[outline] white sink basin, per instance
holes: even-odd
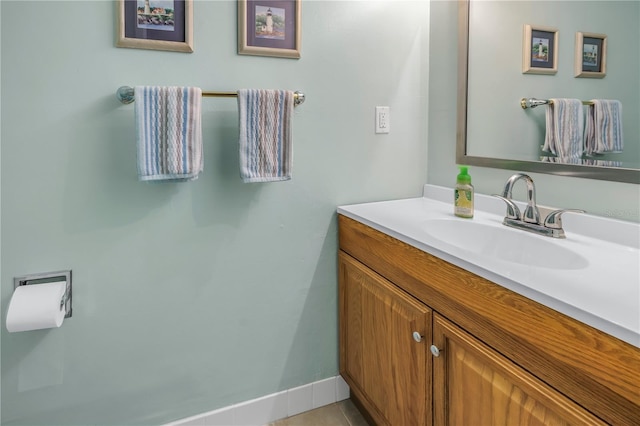
[[[588,259],[562,245],[565,240],[536,235],[528,232],[507,227],[500,224],[493,225],[465,219],[435,219],[426,221],[424,231],[431,237],[456,248],[476,255],[502,261],[545,268],[571,270],[586,268],[589,264]]]
[[[567,239],[555,239],[508,227],[502,224],[505,210],[502,201],[483,194],[475,193],[476,213],[472,220],[458,218],[453,215],[451,188],[425,186],[425,196],[420,198],[359,204],[339,207],[338,212],[410,245],[587,324],[640,348],[640,228],[638,224],[583,214],[571,216],[564,224],[567,234]]]

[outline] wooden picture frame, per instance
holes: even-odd
[[[576,32],[575,47],[575,56],[574,65],[575,77],[594,78],[604,78],[606,74],[607,42],[607,35],[603,34],[583,32]]]
[[[299,59],[301,55],[300,51],[301,43],[301,0],[238,0],[238,54]]]
[[[556,28],[544,26],[534,26],[529,24],[525,24],[523,34],[523,52],[522,73],[527,74],[556,74],[558,65],[558,42],[559,34]]]
[[[118,25],[116,47],[171,51],[191,53],[193,49],[193,0],[173,0],[173,8],[166,8],[167,1],[149,0],[117,0]]]

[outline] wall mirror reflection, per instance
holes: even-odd
[[[640,2],[618,1],[471,1],[460,1],[459,28],[458,126],[457,163],[625,182],[640,183],[640,25]],[[523,38],[527,25],[557,28],[557,72],[553,74],[523,73]],[[575,77],[576,37],[578,33],[607,34],[606,76],[597,78]],[[600,127],[605,120],[594,119],[595,132],[609,133],[610,148],[595,152],[587,152],[585,141],[593,99],[615,101],[620,107],[619,122],[620,132]],[[558,151],[550,150],[545,141],[554,132],[547,132],[549,122],[556,124],[556,136],[566,133],[570,125],[581,129],[580,134],[557,141],[558,145],[571,144],[572,157],[562,157]],[[584,101],[574,117],[558,112],[564,98]],[[540,106],[523,108],[522,100],[532,98],[543,101]],[[560,99],[555,108],[546,102],[551,99]],[[582,122],[576,123],[570,120],[581,115]]]

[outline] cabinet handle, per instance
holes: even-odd
[[[433,356],[435,357],[439,357],[440,353],[440,351],[437,346],[433,345],[431,345],[430,348],[430,350]]]
[[[419,332],[415,331],[414,331],[412,335],[414,340],[419,343],[422,341],[423,337]]]

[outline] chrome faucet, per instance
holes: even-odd
[[[492,195],[503,200],[507,205],[507,211],[503,223],[504,225],[555,238],[566,238],[565,233],[562,227],[561,215],[566,212],[585,213],[585,210],[573,209],[561,209],[550,212],[543,221],[535,200],[535,186],[531,177],[522,173],[516,173],[509,178],[506,183],[502,195]],[[525,181],[527,192],[527,205],[522,215],[516,203],[512,199],[512,192],[514,184],[521,179]]]

